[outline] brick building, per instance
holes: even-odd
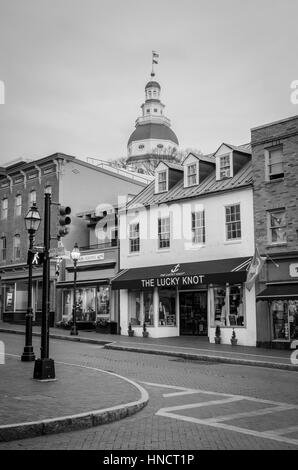
[[[255,238],[260,254],[267,256],[267,260],[262,270],[257,287],[257,344],[263,346],[288,348],[291,341],[298,338],[298,212],[297,208],[298,194],[298,115],[251,129],[252,160],[254,189],[254,208]]]
[[[89,242],[89,230],[86,221],[76,215],[102,203],[117,204],[119,196],[136,195],[147,183],[145,176],[133,174],[127,171],[121,171],[107,167],[98,167],[68,155],[57,153],[53,155],[35,160],[22,160],[11,162],[0,168],[0,265],[1,299],[1,319],[10,322],[24,322],[25,314],[27,307],[27,266],[28,234],[25,228],[24,219],[29,207],[35,202],[42,218],[43,219],[44,192],[50,192],[52,201],[71,207],[72,211],[71,217],[72,221],[70,233],[63,240],[64,245],[67,250],[72,250],[75,242],[80,246],[87,246]],[[42,291],[42,266],[34,266],[33,273],[33,300],[34,320],[39,323],[41,311]],[[56,313],[56,319],[60,319],[61,313],[60,308],[56,301],[56,260],[51,262],[51,301],[50,310]],[[51,209],[51,234],[54,238],[57,234],[58,218],[57,206],[53,205]],[[43,220],[35,237],[35,246],[43,246]],[[57,247],[57,240],[53,239],[50,247]]]

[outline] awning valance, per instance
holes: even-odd
[[[294,298],[298,299],[298,283],[289,283],[287,284],[275,284],[269,285],[262,291],[257,295],[257,300],[283,299],[289,299]]]
[[[135,268],[124,270],[117,275],[112,281],[112,289],[138,289],[155,287],[172,288],[178,287],[181,288],[187,288],[191,286],[198,287],[203,284],[204,285],[212,283],[220,284],[231,283],[241,283],[246,280],[247,272],[251,259],[250,257],[240,258],[236,258],[176,264],[147,267]]]
[[[109,284],[110,280],[108,279],[93,279],[91,280],[82,280],[76,281],[76,285],[77,287],[88,286],[95,286],[103,284]],[[56,288],[73,288],[74,286],[74,282],[72,281],[61,281],[56,284]]]

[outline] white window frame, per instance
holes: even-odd
[[[205,217],[205,210],[200,210],[202,211],[196,211],[192,212],[191,217],[192,240],[193,244],[205,244],[206,242],[206,238]]]
[[[186,165],[186,183],[187,187],[194,186],[198,184],[198,164],[197,162],[193,162]],[[195,167],[195,172],[190,173],[190,169],[193,167]],[[190,178],[192,178],[195,177],[195,182],[190,182]]]
[[[282,208],[278,209],[270,210],[267,212],[268,216],[268,236],[269,244],[272,245],[276,245],[287,244],[286,233],[287,224],[286,221],[286,212],[285,208]],[[285,240],[283,241],[274,241],[272,240],[272,236],[273,230],[277,230],[279,229],[284,229],[285,236]],[[283,214],[284,216],[284,224],[279,226],[277,225],[275,226],[271,224],[271,218],[273,214]]]
[[[1,255],[0,261],[2,262],[6,261],[7,253],[7,238],[6,236],[2,236],[1,239],[1,250],[0,257]]]
[[[170,219],[169,215],[166,217],[159,217],[158,220],[158,228],[157,226],[158,232],[158,250],[169,249],[171,244],[170,237],[171,239]],[[167,234],[167,237],[163,238],[162,237],[166,236]]]
[[[242,236],[242,232],[241,215],[241,204],[238,202],[239,203],[229,204],[225,206],[225,237],[227,242],[237,241],[241,240]],[[239,206],[239,220],[229,220],[228,222],[227,217],[228,216],[227,211],[227,209],[238,206]],[[241,228],[236,228],[233,232],[240,230],[240,236],[234,237],[229,238],[228,234],[229,232],[228,227],[233,224],[240,224],[239,227]]]
[[[32,203],[36,203],[37,195],[36,189],[35,191],[34,189],[30,191],[28,197],[28,207],[31,208],[31,206],[34,204]],[[32,200],[32,195],[35,194],[34,200]]]
[[[228,154],[221,155],[218,157],[219,173],[219,179],[221,180],[223,179],[232,177],[232,168],[231,159],[231,155],[230,153]],[[226,162],[228,159],[228,164],[226,163],[222,168],[222,162],[225,158]],[[227,172],[228,170],[228,174],[221,174]]]
[[[140,250],[140,233],[139,222],[135,223],[133,223],[129,225],[129,253],[138,253]]]
[[[168,188],[168,171],[165,169],[164,169],[157,172],[157,193],[160,193],[167,192]],[[161,176],[164,172],[165,176],[165,180],[160,181],[160,174]],[[161,183],[165,184],[165,189],[160,189],[160,185]]]
[[[275,180],[284,178],[284,165],[283,151],[283,147],[282,145],[278,145],[278,146],[270,148],[265,149],[265,168],[266,180],[269,181],[273,181]],[[276,163],[271,164],[270,161],[271,156],[272,152],[274,152],[278,151],[279,149],[281,152],[281,161]],[[280,173],[275,173],[271,171],[271,166],[278,165],[282,164],[282,169],[283,171]]]
[[[8,215],[8,199],[9,198],[5,197],[1,200],[1,220],[7,219]]]

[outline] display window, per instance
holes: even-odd
[[[154,316],[153,295],[153,291],[151,290],[149,291],[144,291],[143,294],[143,303],[144,321],[146,325],[153,326],[154,324]]]
[[[134,291],[130,291],[129,294],[129,306],[128,317],[128,321],[132,326],[136,325],[141,325],[142,320],[141,315],[141,294],[140,290],[136,290]]]
[[[159,326],[176,326],[176,291],[170,290],[159,290],[159,301],[158,322]]]
[[[211,317],[213,326],[230,327],[245,327],[245,311],[243,295],[243,285],[227,285],[225,286],[214,286],[211,291],[212,300]]]
[[[283,300],[279,299],[271,302],[270,307],[271,314],[272,318],[273,330],[273,338],[276,340],[290,340],[298,338],[298,300]]]
[[[99,286],[98,288],[94,287],[84,287],[76,289],[76,317],[77,321],[83,321],[94,322],[99,319],[109,317],[110,313],[110,290],[108,286]],[[70,319],[72,315],[73,303],[73,289],[65,289],[63,293],[63,315]]]

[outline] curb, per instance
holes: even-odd
[[[215,362],[235,364],[252,366],[272,368],[277,369],[294,371],[298,372],[298,367],[293,364],[286,364],[270,362],[228,357],[217,356],[205,354],[196,354],[179,352],[135,347],[120,346],[113,343],[109,343],[104,346],[104,349],[118,350],[148,354],[162,355],[167,356],[177,357],[190,360],[195,360]]]
[[[119,377],[132,384],[141,392],[141,398],[137,401],[100,410],[91,411],[74,415],[66,416],[59,418],[52,418],[39,421],[11,424],[0,426],[0,442],[5,442],[51,434],[85,429],[114,422],[135,414],[143,409],[148,404],[149,396],[146,390],[138,384],[128,379],[117,374],[90,367],[90,369],[94,369],[111,375]],[[73,364],[67,364],[69,365],[80,366]]]
[[[76,342],[104,345],[109,344],[113,341],[108,341],[97,339],[83,337],[77,336],[71,336],[61,335],[54,333],[50,333],[50,338]],[[23,335],[25,334],[25,332],[20,330],[14,330],[10,329],[0,328],[0,332],[7,333]],[[42,333],[32,332],[32,336],[40,337]]]

